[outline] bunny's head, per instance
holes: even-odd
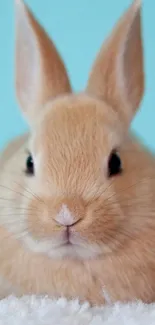
[[[20,164],[20,170],[22,182],[25,193],[32,193],[28,200],[24,198],[19,204],[23,207],[23,230],[27,229],[28,233],[23,240],[29,245],[30,249],[44,253],[51,257],[89,258],[110,252],[125,241],[127,231],[132,232],[132,226],[136,224],[135,210],[139,207],[137,196],[141,191],[142,185],[132,186],[144,175],[146,170],[145,165],[139,170],[139,160],[143,154],[131,140],[128,133],[131,121],[142,99],[144,86],[143,73],[143,56],[141,34],[141,5],[139,0],[134,2],[115,27],[111,35],[104,44],[92,68],[86,89],[82,93],[73,94],[65,67],[54,45],[27,7],[19,0],[16,3],[17,15],[16,38],[16,84],[17,96],[22,110],[29,123],[31,132],[27,148],[27,154]],[[137,202],[136,206],[132,206],[131,202]],[[142,165],[146,163],[145,158]]]

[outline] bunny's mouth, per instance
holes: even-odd
[[[62,258],[81,259],[88,259],[93,258],[99,254],[99,247],[89,244],[87,241],[82,238],[81,238],[79,234],[74,232],[69,235],[70,236],[65,237],[65,240],[61,240],[60,242],[55,245],[54,245],[53,249],[49,251],[48,256],[50,256],[52,258]]]
[[[61,238],[55,246],[55,249],[58,249],[64,247],[73,247],[77,246],[81,247],[82,243],[84,242],[81,237],[77,234],[73,232],[73,233],[69,231],[68,227],[63,233],[62,232]]]
[[[29,249],[35,253],[38,254],[43,254],[47,256],[52,259],[62,259],[66,258],[73,259],[78,259],[82,260],[94,258],[95,257],[101,253],[101,250],[99,246],[95,244],[94,245],[89,243],[77,233],[73,231],[68,236],[65,231],[58,233],[55,238],[40,239],[36,239],[32,236],[28,235],[29,236],[24,237],[24,242]]]

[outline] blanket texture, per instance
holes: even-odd
[[[25,297],[18,299],[14,297],[10,297],[1,301],[0,304],[0,325],[89,325],[155,325],[155,304],[150,305],[146,305],[140,302],[125,305],[119,304],[112,305],[99,308],[97,307],[91,308],[88,303],[80,305],[78,301],[67,301],[66,299],[52,300],[46,297],[38,297],[33,296],[29,297]]]

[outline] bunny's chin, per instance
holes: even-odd
[[[101,248],[96,244],[90,244],[80,239],[78,241],[77,239],[72,241],[73,242],[60,241],[54,242],[50,240],[37,240],[35,239],[31,236],[27,236],[24,240],[25,245],[33,252],[37,254],[44,254],[50,258],[53,259],[62,259],[66,258],[75,259],[91,259],[96,257],[101,254]]]

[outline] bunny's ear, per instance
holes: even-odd
[[[143,95],[144,89],[143,57],[143,53],[141,31],[141,0],[135,0],[134,2],[115,27],[112,34],[103,46],[95,62],[90,76],[88,81],[87,92],[105,101],[118,112],[122,121],[129,125],[141,101]]]
[[[60,94],[67,93],[71,91],[69,80],[63,63],[54,45],[44,30],[35,19],[30,11],[21,0],[15,0],[16,4],[16,89],[18,100],[23,111],[31,123],[35,121],[43,105],[52,98]]]

